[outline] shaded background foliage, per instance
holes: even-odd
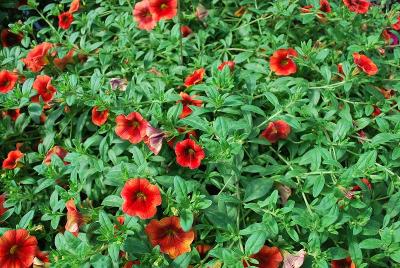
[[[388,6],[388,1],[371,8],[366,16],[349,12],[341,1],[331,1],[332,10],[324,24],[312,13],[300,13],[299,7],[309,4],[317,6],[319,1],[212,1],[202,3],[210,13],[204,21],[199,21],[194,14],[199,1],[183,1],[181,23],[192,27],[194,34],[182,40],[181,50],[178,17],[169,22],[162,22],[151,32],[138,30],[132,19],[132,10],[126,1],[86,1],[69,31],[57,31],[56,17],[69,2],[42,4],[35,10],[22,6],[30,15],[10,28],[25,33],[21,46],[0,50],[0,61],[6,70],[16,69],[28,79],[11,94],[1,97],[1,111],[21,108],[22,115],[14,122],[5,116],[0,123],[2,160],[17,142],[23,142],[24,166],[16,170],[1,172],[1,192],[7,193],[8,213],[2,217],[0,233],[17,225],[27,227],[39,240],[41,248],[50,250],[55,267],[86,266],[102,267],[122,265],[126,259],[117,257],[120,250],[126,251],[129,259],[140,259],[144,267],[183,267],[221,261],[227,267],[241,267],[243,258],[257,252],[264,243],[292,252],[305,248],[308,255],[304,267],[328,267],[331,260],[350,256],[358,267],[395,267],[400,260],[399,189],[400,142],[398,103],[400,49],[396,46],[389,46],[382,37],[382,31],[396,21],[399,5]],[[156,216],[178,215],[197,231],[194,245],[207,243],[215,247],[203,262],[194,250],[172,261],[149,246],[143,230],[146,222],[128,216],[120,232],[115,230],[116,216],[121,214],[119,193],[126,180],[135,177],[149,178],[163,189],[163,203]],[[206,151],[205,164],[195,171],[178,167],[173,151],[165,144],[159,156],[153,155],[144,144],[133,145],[118,138],[114,131],[114,116],[138,110],[152,125],[160,127],[172,138],[184,139],[177,126],[197,130],[199,142]],[[31,103],[33,74],[25,70],[20,60],[32,46],[45,40],[57,45],[57,55],[62,58],[72,47],[88,58],[84,63],[71,64],[63,71],[50,67],[45,69],[58,91],[54,106],[46,111],[47,120],[40,124],[42,105]],[[186,76],[202,66],[207,70],[205,82],[186,90],[199,95],[205,106],[193,108],[193,114],[183,120],[178,117],[182,107],[176,104]],[[298,72],[291,77],[277,77],[270,71],[268,61],[271,54],[281,47],[294,47],[298,53]],[[75,199],[86,219],[79,238],[60,232],[65,222],[65,202],[71,198]],[[269,121],[282,118],[292,126],[292,133],[287,140],[272,145],[258,136]],[[361,51],[372,58],[379,68],[378,75],[370,77],[354,71],[352,53]],[[49,167],[41,163],[52,145],[62,145],[69,151],[67,167],[56,156]],[[108,108],[111,114],[106,124],[99,128],[90,122],[90,111],[93,106]],[[109,80],[115,77],[126,78],[129,82],[125,92],[111,90]],[[231,74],[228,68],[218,72],[217,67],[224,60],[236,61],[235,71]],[[386,100],[376,87],[392,90],[397,94]],[[351,200],[344,194],[356,185],[362,189]],[[344,79],[340,80],[337,71],[338,62],[344,65]],[[359,178],[368,178],[372,185],[371,191]],[[383,113],[373,117],[374,106],[378,106]],[[292,192],[287,203],[282,191]],[[234,14],[241,7],[246,11],[240,16]],[[359,130],[365,131],[366,138],[360,139]]]

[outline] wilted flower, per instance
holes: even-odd
[[[146,134],[144,138],[143,139],[144,142],[152,152],[156,155],[159,153],[162,147],[162,143],[165,136],[165,133],[161,130],[153,127],[149,124],[146,129]]]
[[[284,250],[282,250],[283,256],[283,268],[300,268],[303,264],[306,253],[304,249],[301,250],[294,254],[290,254],[290,253]]]
[[[205,20],[206,19],[208,15],[208,11],[203,5],[199,4],[196,9],[196,13],[195,14],[197,18],[201,21]]]
[[[112,90],[117,90],[117,89],[121,91],[126,91],[127,86],[128,82],[126,79],[122,78],[112,78],[110,81],[110,83]]]

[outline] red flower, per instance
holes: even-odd
[[[97,106],[94,106],[92,110],[92,120],[93,124],[98,125],[96,126],[101,126],[107,121],[109,114],[109,110],[107,110],[99,111]]]
[[[33,262],[33,268],[45,267],[49,267],[50,260],[49,259],[49,254],[50,253],[41,251],[37,248]]]
[[[367,13],[370,5],[370,2],[366,0],[343,0],[343,2],[348,8],[351,12],[360,13],[358,14],[363,14]]]
[[[343,72],[343,67],[341,63],[340,63],[336,65],[338,66],[337,67],[338,73],[342,75],[343,76],[339,76],[339,80],[343,80],[343,78],[345,75],[344,70]]]
[[[185,37],[190,36],[188,35],[192,34],[193,31],[192,30],[189,26],[185,25],[181,26],[181,30],[180,28],[182,36]]]
[[[123,212],[131,216],[136,216],[142,219],[147,219],[151,218],[156,214],[157,210],[157,206],[161,205],[162,201],[161,196],[159,189],[156,185],[152,185],[147,179],[141,178],[137,178],[135,179],[131,179],[126,182],[121,192],[121,195],[124,200],[122,207]]]
[[[391,89],[387,90],[383,88],[378,88],[378,89],[382,95],[383,95],[385,99],[390,99],[395,96],[395,91]]]
[[[196,246],[196,250],[197,250],[201,258],[204,258],[209,250],[212,248],[210,245],[204,244],[200,244]]]
[[[5,94],[12,90],[17,82],[18,80],[18,75],[13,73],[6,70],[2,70],[1,72],[0,70],[0,93]]]
[[[67,212],[67,221],[65,227],[66,230],[70,232],[75,236],[78,236],[79,231],[79,227],[84,224],[83,218],[79,211],[77,209],[75,205],[74,199],[70,199],[66,204]]]
[[[157,22],[155,19],[153,14],[151,13],[148,0],[142,0],[136,4],[133,11],[133,15],[135,20],[138,24],[138,28],[144,30],[151,30],[155,27]]]
[[[224,61],[226,62],[222,62],[218,67],[218,70],[222,71],[226,65],[227,66],[228,66],[230,70],[230,71],[234,71],[235,63],[234,61]]]
[[[62,160],[65,158],[68,153],[63,147],[59,146],[54,146],[53,148],[48,151],[43,162],[46,165],[50,165],[51,163],[51,159],[52,155],[56,155]],[[64,161],[64,164],[68,164],[69,163]]]
[[[328,0],[320,0],[320,6],[319,10],[326,13],[331,13],[331,7]]]
[[[372,115],[375,117],[380,115],[381,113],[381,111],[379,107],[375,105],[373,105],[373,111]]]
[[[270,122],[268,125],[261,135],[262,136],[267,139],[270,143],[274,143],[282,139],[286,139],[289,135],[291,131],[291,128],[289,124],[282,120],[276,120],[278,121]]]
[[[71,3],[69,11],[71,13],[73,13],[79,10],[80,6],[80,0],[73,0]]]
[[[6,198],[5,194],[1,194],[3,195],[0,195],[0,217],[4,216],[3,215],[7,210],[4,206],[5,198]]]
[[[153,15],[155,20],[158,21],[162,19],[171,19],[175,17],[177,13],[177,0],[147,0],[149,1],[149,5],[150,11]]]
[[[179,128],[177,129],[179,133],[183,133],[187,132],[185,136],[186,139],[190,139],[192,136],[197,139],[198,137],[197,132],[196,134],[195,130],[186,131],[186,129],[184,128]],[[170,148],[171,147],[173,149],[175,145],[176,139],[176,137],[174,137],[167,141],[167,142]]]
[[[61,70],[64,70],[66,65],[69,64],[73,64],[74,62],[73,55],[74,57],[75,49],[71,49],[63,58],[57,58],[53,60],[54,65]]]
[[[165,135],[163,131],[159,129],[153,127],[149,124],[146,129],[146,134],[143,139],[144,142],[152,152],[156,155],[158,155],[162,147],[163,137],[164,139]]]
[[[23,37],[23,36],[21,33],[17,34],[13,33],[8,29],[3,29],[1,32],[1,42],[3,47],[11,47],[17,45],[19,45]]]
[[[182,141],[177,143],[175,147],[176,160],[179,165],[183,167],[187,167],[191,169],[195,169],[199,167],[201,163],[201,160],[205,158],[205,154],[203,149],[192,140],[190,139],[186,139]]]
[[[34,236],[30,236],[27,230],[23,229],[18,229],[16,230],[9,230],[4,233],[0,238],[0,267],[9,268],[23,268],[31,266],[33,262],[37,248],[37,240]]]
[[[73,15],[69,12],[63,12],[58,16],[59,22],[59,28],[66,30],[69,28],[73,21]]]
[[[123,268],[128,268],[137,267],[135,266],[140,265],[140,261],[138,260],[134,260],[136,261],[129,261],[125,264]]]
[[[38,72],[42,70],[49,62],[47,58],[48,53],[51,48],[52,48],[52,44],[45,42],[38,45],[34,48],[28,53],[26,58],[22,59],[23,63],[24,62],[28,69],[29,69],[33,72]]]
[[[371,184],[367,178],[363,178],[362,177],[361,182],[364,184],[370,189],[372,189],[372,185]],[[352,191],[360,191],[362,190],[360,186],[358,185],[354,186],[353,185]]]
[[[367,56],[359,54],[360,53],[353,53],[354,63],[369,76],[375,75],[378,71],[378,69],[374,62],[369,58]]]
[[[273,247],[263,246],[259,252],[258,253],[251,256],[250,257],[257,260],[260,263],[256,265],[258,266],[256,267],[263,268],[278,268],[282,262],[283,258],[281,254],[279,249],[277,247]],[[244,267],[248,267],[248,265],[244,263]]]
[[[46,75],[38,75],[35,80],[33,84],[33,87],[38,93],[42,98],[43,102],[50,102],[53,98],[57,91],[51,83],[52,78]]]
[[[332,260],[331,263],[331,268],[356,268],[355,264],[352,261],[350,257],[345,258],[347,259],[336,260]]]
[[[129,140],[131,143],[136,144],[142,141],[143,138],[146,134],[146,130],[148,123],[138,112],[133,112],[126,116],[124,115],[118,115],[115,120],[117,124],[115,130],[116,134],[123,140]]]
[[[199,68],[201,69],[196,70],[190,75],[186,77],[184,84],[187,87],[201,83],[203,79],[205,73],[205,69],[203,68]]]
[[[180,97],[181,95],[182,100],[179,100],[178,103],[182,103],[183,107],[182,111],[179,117],[180,119],[184,118],[188,116],[192,113],[192,110],[189,105],[191,105],[199,107],[202,105],[202,101],[200,100],[195,100],[194,97],[196,96],[191,96],[184,92],[180,92]]]
[[[325,13],[331,13],[331,7],[328,1],[329,0],[320,0],[320,4],[319,11],[321,11]],[[312,12],[309,10],[313,8],[313,6],[312,5],[308,5],[301,8],[300,9],[301,12],[304,13],[308,13]],[[317,15],[320,19],[324,18],[323,14],[319,14]]]
[[[11,109],[13,110],[8,110],[4,112],[3,111],[3,116],[8,116],[14,121],[16,121],[20,115],[20,109]]]
[[[18,150],[10,151],[8,154],[7,158],[4,160],[2,165],[3,169],[15,169],[17,166],[19,161],[24,155],[22,152],[17,149]]]
[[[169,255],[173,259],[180,255],[191,251],[191,244],[194,239],[194,231],[190,229],[187,233],[182,229],[180,225],[179,218],[174,216],[164,218],[159,221],[154,219],[146,226],[145,230],[150,242],[153,246],[160,245],[160,251]]]
[[[294,49],[288,48],[290,49],[280,49],[274,52],[270,59],[270,69],[277,75],[281,76],[285,76],[293,74],[297,72],[297,67],[295,63],[292,59],[293,57],[297,57],[297,53]]]

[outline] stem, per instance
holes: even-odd
[[[179,34],[180,50],[180,62],[182,66],[183,64],[183,37],[181,29],[182,25],[181,24],[181,7],[180,0],[178,0],[178,22],[179,30],[180,36]]]
[[[35,7],[34,10],[35,8],[35,10],[40,16],[49,26],[56,34],[58,38],[58,41],[61,41],[61,36],[57,30],[47,19],[40,10]]]

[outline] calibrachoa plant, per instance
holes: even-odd
[[[7,22],[1,30],[0,73],[0,162],[0,268],[45,267],[192,267],[331,268],[400,267],[400,165],[399,58],[400,4],[389,1],[349,0],[282,0],[276,1],[220,0],[206,1],[192,0],[110,0],[14,1],[7,1],[0,14],[14,14],[17,20]]]

